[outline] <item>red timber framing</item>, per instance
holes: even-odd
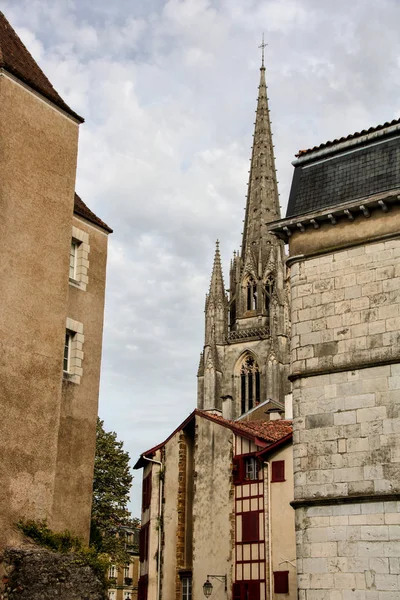
[[[235,497],[235,559],[234,582],[231,596],[235,600],[266,600],[266,575],[264,486],[261,463],[258,470],[258,479],[248,480],[244,477],[244,469],[242,465],[245,459],[256,455],[258,447],[250,441],[236,436],[236,454],[233,461]],[[238,474],[238,466],[240,470],[240,478]]]

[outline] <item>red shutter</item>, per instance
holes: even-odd
[[[273,461],[271,464],[271,482],[281,482],[285,481],[285,461],[281,460],[282,461]]]
[[[235,583],[233,584],[232,593],[232,600],[243,600],[242,595],[242,584],[240,583]]]
[[[274,592],[277,594],[289,594],[289,571],[277,571],[273,573],[274,579]]]
[[[143,479],[142,494],[142,511],[146,510],[149,506],[151,501],[152,483],[151,477],[151,473],[150,473]]]
[[[235,484],[239,484],[243,482],[244,478],[244,462],[242,457],[238,456],[234,457],[233,458],[233,483]]]
[[[260,585],[259,581],[248,581],[247,583],[247,587],[248,591],[247,598],[249,600],[260,600]]]
[[[242,513],[242,542],[254,542],[259,541],[259,513],[256,511],[249,512]]]

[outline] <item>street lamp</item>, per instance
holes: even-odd
[[[214,578],[218,580],[223,581],[225,585],[225,593],[227,590],[227,576],[225,575],[207,575],[207,579],[206,581],[203,585],[203,592],[205,597],[210,597],[212,593],[213,589],[213,585],[212,584],[209,580],[210,578]]]

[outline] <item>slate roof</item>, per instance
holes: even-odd
[[[74,207],[74,213],[82,217],[96,225],[100,227],[109,233],[114,231],[94,213],[93,213],[75,192]]]
[[[197,416],[213,421],[231,430],[235,433],[254,441],[265,448],[274,445],[285,437],[288,441],[293,431],[292,421],[286,420],[260,421],[245,421],[241,422],[228,420],[218,415],[205,411],[195,409],[168,437],[165,441],[142,453],[140,457],[134,466],[135,469],[143,468],[145,462],[142,456],[151,457],[158,450],[162,448],[177,432],[183,429]]]
[[[316,158],[314,162],[296,164],[292,182],[286,218],[294,217],[362,198],[367,198],[380,193],[400,188],[400,137],[398,132],[394,135],[354,147],[349,151],[338,151],[323,159]]]
[[[64,101],[54,88],[48,79],[29,52],[1,11],[0,12],[0,68],[4,69],[30,87],[34,90],[38,92],[57,106],[72,116],[80,122],[85,120],[72,110]]]
[[[373,133],[377,132],[389,127],[400,124],[400,119],[396,119],[389,122],[387,122],[382,125],[378,125],[362,131],[353,133],[343,137],[329,141],[323,143],[317,146],[307,149],[300,150],[296,155],[297,157],[301,157],[316,151],[324,149],[338,144],[347,141],[351,140]]]

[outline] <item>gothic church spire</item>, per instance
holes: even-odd
[[[226,319],[227,301],[224,284],[219,246],[219,243],[217,239],[213,267],[209,291],[206,298],[206,344],[215,343],[222,343],[225,341],[226,327]]]
[[[266,223],[280,218],[279,199],[277,185],[274,155],[266,85],[264,59],[264,51],[262,57],[262,65],[260,71],[260,81],[251,161],[242,246],[242,257],[246,257],[254,247],[269,238]],[[263,51],[265,45],[263,41],[262,47]]]

